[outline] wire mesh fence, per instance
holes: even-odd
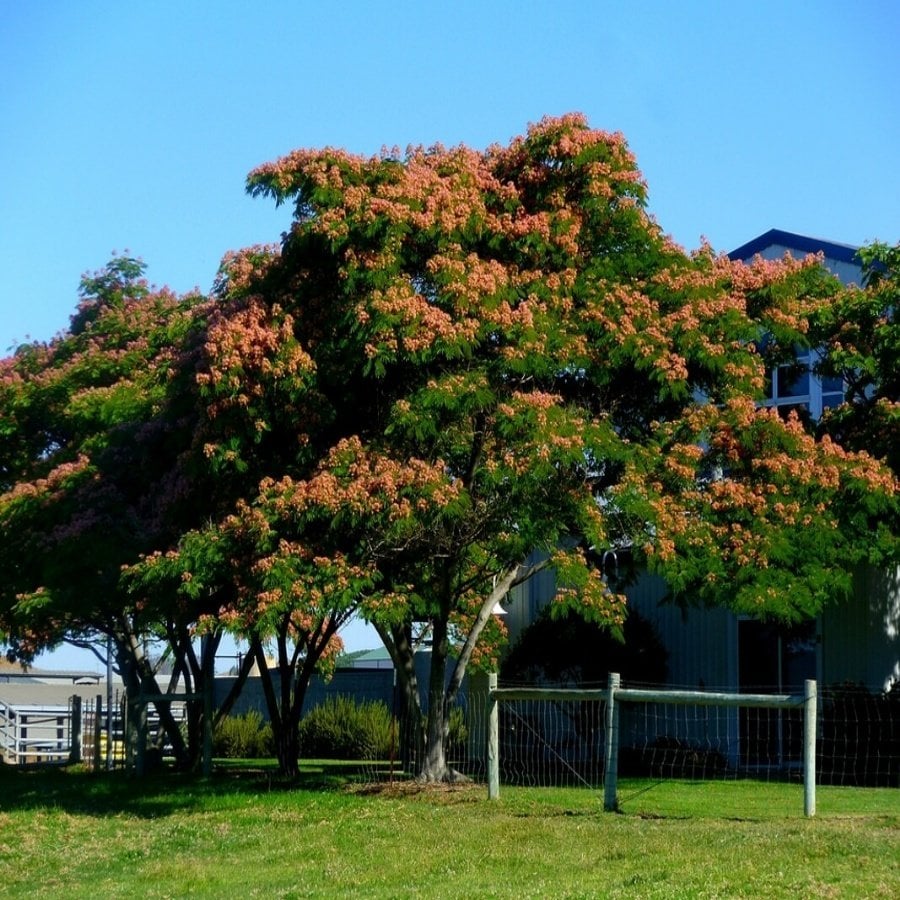
[[[781,709],[724,707],[695,703],[625,703],[621,705],[618,724],[618,773],[623,777],[717,780],[746,778],[800,781],[803,773],[803,714],[800,706]],[[504,785],[602,788],[607,744],[606,701],[596,688],[582,699],[570,692],[564,699],[507,699],[498,706],[498,746],[499,780]],[[873,693],[855,685],[838,685],[819,690],[816,735],[816,779],[819,784],[900,787],[900,690]],[[99,697],[80,701],[79,728],[73,725],[73,706],[39,710],[0,704],[0,753],[5,763],[18,764],[79,761],[94,769],[127,767],[125,697],[118,691],[109,705]],[[469,688],[451,715],[445,753],[451,770],[477,782],[487,782],[489,693]],[[356,779],[368,784],[415,778],[423,757],[411,724],[393,719],[386,753],[383,741],[371,759],[348,759]],[[156,746],[161,740],[159,723],[151,708],[146,738]],[[173,713],[183,715],[184,710],[173,703]]]
[[[782,708],[712,705],[708,702],[622,703],[618,723],[618,772],[622,777],[701,780],[753,779],[767,781],[802,781],[804,769],[804,714],[802,697]],[[579,787],[598,789],[603,786],[607,738],[606,703],[594,688],[582,700],[569,691],[564,699],[509,699],[499,703],[498,743],[499,779],[503,785]],[[873,694],[857,686],[834,686],[818,692],[815,755],[817,784],[900,787],[900,691]],[[458,708],[447,746],[450,768],[469,779],[487,782],[487,725],[490,701],[486,692],[470,691]],[[360,779],[371,782],[415,777],[418,768],[415,748],[403,745],[404,727],[396,726],[397,741],[389,760],[360,761]]]
[[[114,691],[112,701],[105,706],[101,698],[86,700],[80,705],[81,727],[81,743],[75,754],[83,764],[94,770],[108,769],[123,769],[126,764],[126,706],[124,692]],[[73,711],[73,715],[78,715],[77,704]]]
[[[819,747],[817,763],[820,782],[825,784],[867,786],[900,787],[900,686],[896,685],[889,692],[873,693],[858,685],[835,686],[824,692],[821,701]]]

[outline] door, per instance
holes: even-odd
[[[814,619],[792,626],[780,626],[748,619],[738,621],[738,661],[739,691],[743,693],[779,693],[802,694],[805,680],[816,678],[816,631]],[[795,710],[740,708],[741,763],[748,767],[783,767],[802,759],[802,738],[803,712],[801,707]]]

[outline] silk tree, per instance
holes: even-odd
[[[193,438],[190,395],[193,378],[190,346],[205,298],[153,289],[143,280],[143,263],[122,256],[82,280],[79,305],[68,328],[48,343],[25,344],[2,363],[0,418],[0,470],[3,480],[0,507],[4,577],[0,615],[9,653],[28,663],[37,651],[64,640],[105,653],[108,640],[133,702],[143,686],[147,693],[163,693],[144,649],[148,640],[174,640],[175,669],[183,675],[189,671],[188,633],[197,612],[131,598],[120,583],[121,568],[172,539],[191,507],[186,497],[189,472],[185,464]],[[166,704],[159,711],[179,758],[187,766],[190,753]]]
[[[594,130],[579,115],[542,121],[504,147],[411,148],[367,158],[334,149],[297,151],[250,173],[249,191],[294,204],[294,223],[280,247],[246,258],[240,268],[244,302],[261,329],[236,356],[229,341],[211,359],[205,386],[233,414],[247,418],[261,435],[279,434],[278,447],[295,446],[296,457],[253,498],[273,529],[311,554],[335,554],[370,573],[371,583],[359,598],[360,609],[377,627],[394,661],[411,710],[417,705],[412,636],[424,628],[432,643],[421,779],[454,778],[444,754],[450,709],[468,666],[495,660],[502,627],[491,614],[497,600],[534,571],[527,563],[539,551],[561,585],[553,608],[572,609],[615,630],[621,627],[626,609],[578,547],[631,542],[664,567],[670,559],[657,477],[646,457],[679,462],[671,434],[691,427],[700,409],[752,409],[763,388],[764,365],[755,343],[764,330],[786,339],[802,336],[821,281],[815,261],[736,264],[705,247],[691,256],[672,243],[647,213],[644,181],[622,136]],[[254,464],[261,441],[221,443],[211,452],[234,466]],[[315,497],[326,516],[308,519],[312,486],[331,490]],[[766,418],[766,426],[789,442],[791,425]],[[748,569],[738,554],[725,560],[729,574]],[[694,445],[702,449],[707,434],[695,428]],[[864,472],[867,463],[850,457],[846,465]],[[823,496],[848,485],[822,483]],[[422,482],[408,480],[412,472],[429,472]],[[710,516],[702,503],[687,513]]]

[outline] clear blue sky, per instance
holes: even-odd
[[[719,250],[729,250],[773,226],[849,243],[900,239],[900,4],[894,0],[734,2],[562,0],[551,2],[312,2],[137,0],[0,0],[0,354],[27,335],[44,340],[68,324],[81,272],[101,268],[116,248],[143,256],[152,281],[180,290],[209,287],[225,250],[278,239],[289,214],[242,192],[248,170],[300,146],[338,145],[369,154],[384,144],[505,142],[543,115],[582,110],[596,127],[625,132],[650,185],[650,207],[665,230],[690,249],[705,235]]]
[[[0,0],[0,355],[27,337],[45,340],[68,325],[81,272],[101,268],[115,249],[144,257],[151,282],[181,291],[209,288],[224,251],[276,239],[288,224],[289,210],[244,195],[244,178],[251,168],[301,146],[339,145],[367,155],[386,145],[505,142],[543,115],[582,110],[594,126],[625,133],[650,186],[650,208],[666,231],[690,249],[704,236],[724,252],[773,227],[850,243],[900,240],[900,3],[893,0],[743,2],[615,0],[405,2],[133,0]]]

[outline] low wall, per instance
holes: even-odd
[[[327,682],[319,676],[314,676],[310,683],[304,704],[304,714],[333,696],[350,696],[358,702],[382,701],[389,709],[393,709],[394,699],[393,669],[339,669]],[[252,710],[258,711],[264,718],[268,718],[265,699],[260,679],[251,677],[246,682],[232,710],[232,715],[240,715]],[[217,676],[215,680],[215,705],[220,706],[236,680],[236,676]],[[278,680],[276,676],[274,689],[278,690]]]

